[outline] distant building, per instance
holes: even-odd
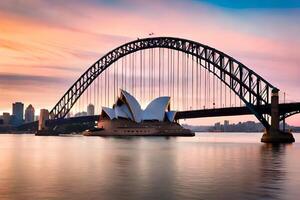
[[[230,131],[229,130],[229,120],[224,120],[224,132]]]
[[[13,121],[13,125],[17,126],[22,124],[23,123],[24,109],[24,104],[21,102],[16,102],[14,103],[13,103],[12,107]]]
[[[79,112],[75,114],[74,117],[76,117],[87,116],[87,112]]]
[[[10,123],[11,118],[10,113],[8,113],[4,112],[2,117],[3,121],[3,125],[9,125]]]
[[[215,126],[215,131],[221,131],[222,130],[222,126],[221,126],[220,122],[216,122],[218,123],[215,123],[214,128]]]
[[[38,126],[39,124],[38,129],[39,130],[44,130],[46,129],[46,125],[45,123],[47,119],[48,121],[49,117],[49,111],[46,109],[41,109],[40,112]]]
[[[25,123],[29,123],[34,121],[35,119],[35,111],[34,107],[30,104],[30,106],[29,104],[25,111]]]
[[[95,108],[93,104],[89,104],[87,107],[87,115],[90,116],[94,115],[95,111]]]

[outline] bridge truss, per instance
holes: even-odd
[[[122,69],[118,73],[122,75],[122,83],[128,81],[128,73],[133,75],[137,71],[141,74],[148,72],[150,76],[154,77],[154,83],[149,81],[148,86],[158,83],[162,84],[166,83],[161,79],[168,79],[167,82],[173,84],[173,88],[168,88],[169,94],[177,90],[177,96],[187,96],[190,87],[192,92],[196,91],[197,93],[195,102],[204,97],[199,97],[199,89],[193,89],[201,83],[201,69],[206,73],[202,74],[202,78],[207,81],[205,88],[205,95],[213,96],[212,106],[215,107],[215,86],[222,90],[222,87],[227,88],[239,98],[266,128],[270,128],[270,122],[269,115],[260,111],[259,107],[262,105],[267,105],[271,103],[271,96],[273,91],[275,93],[280,91],[252,70],[230,56],[220,51],[213,48],[194,41],[179,38],[165,37],[154,37],[152,38],[139,39],[120,46],[109,52],[97,61],[83,73],[62,97],[50,112],[50,116],[54,119],[64,118],[82,95],[99,76],[106,73],[107,69],[112,65],[114,69],[118,60],[122,59]],[[129,59],[124,61],[123,58],[140,52],[140,66],[146,66],[143,52],[149,49],[149,62],[147,72],[142,67],[138,69],[134,67],[136,63],[135,57],[129,57]],[[161,53],[155,58],[155,54],[153,54],[153,49],[157,49],[164,53],[167,49],[168,58],[167,61],[162,61]],[[132,78],[131,85],[147,86],[144,79],[139,82]],[[181,86],[181,94],[176,87],[177,82],[184,82],[186,86]],[[222,99],[229,95],[220,93],[218,98],[220,98],[219,103],[222,107]],[[168,57],[179,56],[179,52],[184,55],[181,59],[173,60]],[[185,102],[186,106],[181,109],[188,109],[188,104],[185,98],[179,100]],[[159,69],[155,74],[153,66],[158,65]],[[107,91],[100,91],[100,95],[106,95]],[[215,82],[215,78],[221,82],[218,86]],[[127,67],[124,63],[128,62],[131,68]],[[208,74],[212,75],[212,80],[208,79]],[[171,66],[177,62],[177,68]],[[173,76],[165,75],[167,71],[168,75],[173,73]],[[105,85],[111,83],[105,80]],[[141,88],[141,97],[144,95]],[[115,79],[120,79],[119,74]],[[161,95],[160,86],[159,88],[159,95]],[[123,77],[124,72],[126,77]],[[183,76],[186,78],[179,78]]]

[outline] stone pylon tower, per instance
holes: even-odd
[[[290,132],[284,132],[279,129],[279,116],[280,118],[279,109],[279,94],[278,96],[279,91],[278,89],[274,89],[272,92],[271,101],[271,127],[268,129],[266,131],[263,135],[261,141],[265,143],[291,143],[295,142],[295,140],[293,136]]]

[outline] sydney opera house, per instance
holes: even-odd
[[[98,122],[97,128],[84,132],[84,135],[89,136],[194,136],[194,133],[187,129],[185,129],[179,124],[175,120],[176,111],[170,111],[170,97],[165,96],[163,97],[159,97],[150,102],[146,108],[142,109],[140,104],[134,96],[123,90],[121,90],[119,97],[115,103],[112,108],[102,107],[102,110],[100,118]]]

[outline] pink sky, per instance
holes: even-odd
[[[7,111],[11,112],[11,104],[16,101],[23,101],[27,106],[30,102],[36,109],[45,108],[51,109],[58,100],[76,79],[92,64],[104,54],[117,46],[140,37],[147,37],[148,33],[154,32],[156,36],[174,36],[190,39],[208,45],[225,52],[248,66],[282,91],[286,92],[288,101],[300,101],[299,87],[300,83],[300,25],[300,10],[296,8],[286,9],[240,9],[222,8],[207,4],[185,1],[150,1],[120,1],[116,6],[106,2],[80,1],[70,4],[59,1],[44,1],[40,0],[18,1],[2,0],[0,5],[0,113]],[[215,119],[208,119],[192,120],[191,123],[211,124],[216,121],[222,121],[223,117]],[[300,125],[300,117],[296,116],[288,120],[289,124]],[[241,117],[229,119],[235,122],[241,120]],[[244,120],[255,120],[251,117],[243,117]]]

